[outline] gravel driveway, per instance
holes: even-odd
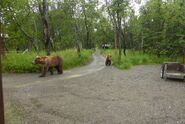
[[[4,86],[4,92],[5,102],[11,102],[15,104],[19,107],[23,108],[24,118],[23,116],[22,124],[31,124],[35,123],[42,124],[185,124],[185,82],[176,80],[169,80],[165,81],[161,79],[159,75],[160,69],[160,65],[146,65],[136,66],[129,70],[119,70],[112,66],[108,67],[104,67],[104,59],[98,52],[94,56],[94,61],[89,65],[65,71],[63,75],[56,75],[50,76],[49,74],[44,78],[38,78],[39,74],[7,74],[3,76]]]

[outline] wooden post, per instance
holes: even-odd
[[[2,30],[1,25],[1,21],[0,23],[0,124],[5,124],[4,117],[4,107],[3,92],[2,77],[2,67],[1,60],[3,52],[2,41],[2,32],[1,28]]]
[[[185,64],[185,47],[184,45],[183,54],[183,64]]]

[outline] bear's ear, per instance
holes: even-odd
[[[40,56],[36,56],[36,58],[40,58]]]

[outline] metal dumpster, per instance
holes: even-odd
[[[180,62],[166,62],[162,64],[161,68],[160,77],[164,79],[170,78],[177,79],[183,79],[184,81],[185,75],[185,65],[183,64],[178,63]]]

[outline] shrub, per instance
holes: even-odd
[[[41,66],[39,65],[34,65],[31,63],[35,58],[37,56],[36,53],[32,52],[25,53],[25,54],[13,52],[9,53],[7,53],[5,57],[4,57],[2,62],[3,66],[3,72],[23,73],[28,72],[40,72],[41,68]],[[82,50],[81,53],[81,57],[78,57],[77,53],[75,49],[69,49],[67,50],[61,51],[51,54],[53,55],[57,55],[61,56],[64,60],[64,69],[67,69],[82,65],[86,64],[91,60],[91,56],[93,52],[92,50]],[[40,52],[40,55],[43,56],[44,56],[44,52]]]
[[[160,58],[153,54],[144,54],[137,51],[133,52],[134,51],[127,51],[127,55],[125,57],[122,53],[121,60],[119,60],[118,54],[117,50],[110,49],[108,50],[103,50],[101,51],[103,54],[105,56],[109,54],[112,55],[113,65],[114,65],[119,68],[122,69],[128,69],[135,65],[148,64],[160,64],[166,61],[180,61],[181,63],[181,59],[179,58],[176,60],[172,58],[169,58],[165,56],[161,56]]]

